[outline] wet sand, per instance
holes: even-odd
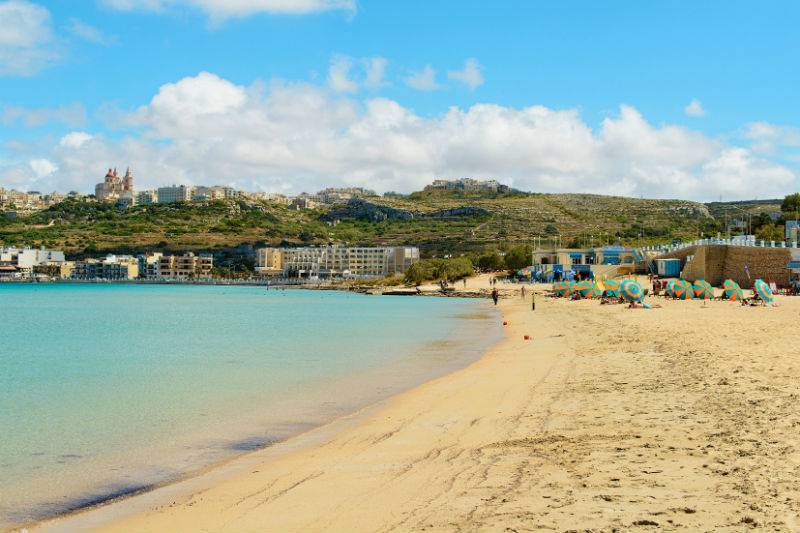
[[[421,386],[323,430],[247,456],[168,492],[146,494],[44,525],[54,530],[71,531],[83,527],[111,531],[482,531],[579,530],[800,531],[800,350],[796,341],[800,298],[779,298],[777,308],[745,308],[730,302],[669,301],[653,298],[662,309],[631,310],[619,305],[600,306],[596,301],[571,302],[537,295],[536,313],[530,311],[530,301],[513,294],[499,303],[508,324],[504,341],[473,365]]]

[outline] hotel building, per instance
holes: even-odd
[[[159,261],[159,266],[158,277],[164,279],[199,279],[210,278],[212,274],[213,264],[213,256],[209,254],[202,254],[196,255],[192,252],[180,256],[168,255],[162,256]]]
[[[138,278],[138,269],[139,263],[137,259],[131,256],[123,255],[118,256],[114,255],[108,255],[105,259],[101,260],[95,259],[88,259],[76,262],[72,274],[72,279],[87,280],[131,280]]]
[[[160,204],[182,202],[188,202],[192,200],[193,188],[194,187],[182,185],[172,185],[174,186],[160,187],[157,190],[157,197],[159,205]]]
[[[403,273],[414,263],[419,260],[419,249],[415,247],[347,247],[336,245],[322,247],[266,248],[257,250],[257,263],[256,270],[260,273],[268,275],[282,275],[286,277],[313,278],[376,278],[398,273]]]

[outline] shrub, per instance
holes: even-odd
[[[418,285],[426,281],[443,280],[448,282],[455,281],[470,276],[474,274],[474,268],[472,263],[467,257],[460,257],[449,259],[431,259],[421,260],[410,266],[405,275],[405,282]]]

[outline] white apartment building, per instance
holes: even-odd
[[[35,267],[45,263],[63,263],[65,260],[64,252],[60,251],[48,250],[44,248],[37,249],[27,248],[23,249],[12,247],[0,248],[0,265],[13,266],[22,271],[29,272]]]
[[[187,202],[192,199],[193,187],[184,185],[172,185],[174,186],[159,187],[157,191],[158,204],[181,202]]]
[[[369,278],[382,277],[397,273],[403,273],[415,262],[419,260],[419,249],[415,247],[349,247],[333,245],[322,247],[268,248],[257,250],[257,271],[266,274],[275,274],[280,273],[286,277],[317,278]]]

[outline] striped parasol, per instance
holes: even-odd
[[[620,297],[620,283],[616,280],[606,280],[604,283],[604,292],[606,296],[613,297]]]
[[[575,293],[577,284],[574,280],[571,280],[566,282],[566,287],[565,291],[564,296],[569,298],[570,297]]]
[[[723,293],[725,298],[729,300],[736,301],[741,301],[743,298],[743,292],[741,288],[738,283],[731,279],[726,279],[723,283]]]
[[[694,294],[696,298],[701,299],[709,300],[714,298],[714,289],[706,280],[699,279],[694,282],[693,288]]]
[[[680,279],[674,281],[672,294],[674,298],[685,300],[692,299],[694,296],[694,292],[692,284],[685,280]]]
[[[582,297],[587,299],[598,298],[602,296],[603,292],[595,282],[587,280],[580,283],[581,286],[578,289]]]
[[[757,279],[754,284],[754,290],[757,295],[765,302],[770,303],[774,301],[774,296],[768,284],[761,279]]]
[[[620,286],[621,295],[625,300],[633,302],[638,302],[642,300],[644,296],[644,291],[640,284],[633,280],[624,280]]]
[[[561,282],[556,282],[553,286],[553,290],[556,295],[561,297],[565,296],[568,289],[568,283],[564,281],[559,281]]]
[[[675,297],[674,290],[674,286],[677,280],[675,279],[671,279],[667,281],[666,291],[667,295],[672,296],[670,297]]]

